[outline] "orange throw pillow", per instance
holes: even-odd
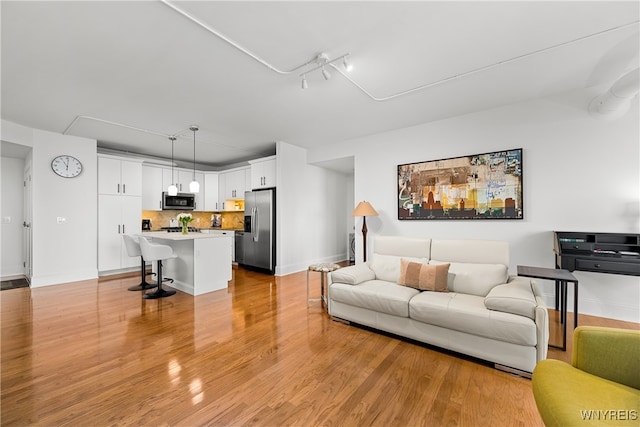
[[[401,263],[400,276],[398,281],[398,285],[410,287],[421,290],[435,291],[440,292],[449,292],[447,287],[449,263],[444,264],[432,265],[412,262],[401,259]]]

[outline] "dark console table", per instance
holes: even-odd
[[[624,233],[565,232],[555,231],[554,236],[555,267],[573,272],[574,270],[583,271],[640,276],[640,234]]]
[[[569,232],[563,232],[555,231],[554,237],[555,268],[564,272],[583,271],[625,275],[640,276],[640,234],[626,233]],[[565,322],[565,333],[566,331],[566,283],[573,280],[551,279],[555,281],[555,310],[562,308],[560,320]],[[574,283],[574,327],[577,327],[578,312],[577,283],[577,279]],[[564,348],[566,343],[562,343]]]
[[[574,328],[578,327],[578,281],[568,270],[537,267],[525,266],[517,265],[517,272],[518,276],[543,279],[552,280],[556,281],[556,310],[558,310],[558,296],[561,292],[561,302],[560,321],[563,325],[563,341],[561,347],[550,344],[548,346],[559,348],[566,352],[567,332],[567,283],[573,283],[574,287]],[[558,291],[558,284],[560,284],[560,288]]]

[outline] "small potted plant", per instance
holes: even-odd
[[[178,214],[177,219],[182,225],[182,234],[187,234],[188,232],[188,225],[192,220],[193,222],[193,218],[192,214],[188,213],[182,213]]]

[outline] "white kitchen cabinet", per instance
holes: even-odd
[[[213,172],[209,173],[204,173],[204,211],[216,211],[221,210],[221,206],[223,206],[219,204],[219,178],[218,173]]]
[[[227,205],[226,200],[240,199],[244,199],[244,193],[246,189],[246,170],[249,168],[241,168],[219,173],[219,201],[222,205],[222,209],[227,210],[231,208]]]
[[[168,188],[172,183],[176,185],[179,193],[188,192],[188,187],[191,180],[191,172],[188,173],[184,170],[176,168],[163,168],[163,191],[167,191]]]
[[[177,187],[179,193],[190,193],[189,185],[193,179],[193,170],[173,168],[173,182]],[[196,179],[200,185],[200,189],[198,193],[196,193],[196,206],[195,211],[203,211],[204,210],[204,173],[196,171],[195,175]],[[172,172],[171,168],[163,168],[163,191],[167,191],[172,182]]]
[[[254,160],[250,161],[251,169],[251,177],[252,189],[259,189],[276,187],[276,160],[275,155],[267,158]]]
[[[166,190],[163,187],[163,168],[155,166],[143,165],[142,168],[142,210],[157,211],[162,211],[162,192]]]
[[[142,192],[142,165],[140,161],[136,161],[122,160],[117,158],[98,156],[98,194],[105,194],[135,196],[141,196]]]
[[[231,248],[232,262],[236,262],[235,253],[235,231],[233,230],[224,230],[220,229],[218,230],[210,229],[209,229],[201,231],[204,233],[227,236],[231,238],[230,241]]]
[[[189,185],[192,180],[193,175],[193,171],[189,170],[178,170],[178,179],[177,183],[178,187],[178,191],[182,193],[190,193]]]
[[[205,204],[205,198],[206,184],[204,178],[204,173],[196,171],[195,176],[196,179],[199,184],[199,191],[196,195],[196,202],[195,211],[206,211]],[[191,176],[193,176],[193,172],[192,174]]]
[[[100,194],[99,199],[98,236],[98,271],[103,272],[141,266],[139,257],[128,257],[122,235],[127,234],[141,234],[141,197]]]
[[[252,186],[252,176],[251,167],[248,167],[245,171],[245,187],[244,191],[252,191],[253,187]]]

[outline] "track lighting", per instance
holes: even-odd
[[[351,64],[348,63],[347,58],[350,54],[348,53],[331,60],[326,53],[319,53],[315,59],[303,65],[303,67],[308,65],[315,64],[315,67],[308,69],[300,75],[302,78],[301,86],[303,90],[308,88],[308,83],[306,78],[306,74],[310,73],[317,70],[321,70],[322,75],[326,81],[331,78],[331,73],[325,68],[329,66],[337,69],[333,63],[341,60],[346,70],[350,71],[352,68]]]
[[[353,65],[349,62],[348,61],[348,55],[347,55],[343,57],[343,65],[345,69],[347,72],[351,72],[353,69]]]

